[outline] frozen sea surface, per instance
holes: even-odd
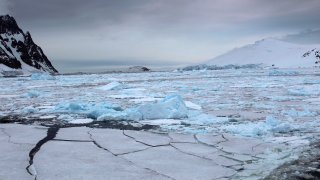
[[[75,122],[85,119],[89,122],[91,117],[92,121],[103,120],[131,120],[160,125],[162,131],[168,131],[192,133],[212,133],[225,132],[254,137],[271,136],[277,133],[286,133],[315,131],[319,120],[320,88],[319,69],[282,69],[274,70],[223,70],[219,71],[169,72],[135,73],[57,76],[53,78],[37,74],[37,76],[14,78],[0,78],[0,116],[19,116],[46,119],[50,118],[62,121]]]
[[[248,69],[233,70],[133,73],[77,75],[64,75],[52,77],[38,74],[30,77],[8,78],[0,78],[0,119],[11,117],[27,119],[35,119],[39,122],[43,121],[55,123],[60,122],[84,126],[88,123],[94,123],[100,121],[123,121],[134,122],[140,125],[154,125],[159,127],[146,134],[137,134],[133,132],[105,132],[129,143],[129,150],[106,140],[99,143],[102,148],[105,143],[106,148],[127,161],[117,166],[128,168],[128,176],[141,172],[141,178],[153,176],[155,171],[159,174],[155,178],[164,179],[168,178],[183,179],[190,177],[204,179],[203,173],[207,173],[209,179],[228,177],[239,178],[250,177],[254,174],[262,177],[284,162],[297,158],[300,152],[312,142],[319,141],[320,125],[320,79],[320,69]],[[171,162],[174,158],[181,162],[195,162],[204,167],[215,167],[218,172],[220,167],[229,167],[221,170],[224,174],[220,176],[216,176],[205,169],[201,172],[195,173],[191,176],[184,170],[193,169],[192,165],[188,165]],[[91,142],[95,142],[103,139],[100,132],[87,136],[89,130],[82,130],[86,136],[85,141],[76,145],[83,149],[77,156],[81,156],[87,152],[95,151]],[[44,152],[54,155],[58,153],[51,150],[63,144],[68,149],[67,141],[55,141],[48,144],[34,162],[45,164],[50,161]],[[165,165],[166,161],[162,161],[155,164],[150,160],[156,156],[166,160],[177,167],[186,166],[179,172],[173,172]],[[48,164],[39,168],[40,177],[50,179],[46,169],[51,169],[53,165]],[[25,150],[33,146],[36,142],[23,144]],[[136,166],[141,167],[148,167],[154,171],[143,169],[135,170]],[[165,138],[154,138],[155,134],[164,134]],[[262,166],[266,168],[265,172],[258,171]],[[3,133],[7,132],[6,127],[1,127]],[[62,168],[55,171],[65,173]],[[16,153],[28,151],[20,149]],[[6,148],[13,148],[17,145],[11,145]],[[136,164],[131,167],[128,161]],[[201,161],[195,157],[208,160]],[[129,142],[128,137],[135,141]],[[81,135],[74,140],[80,140]],[[34,139],[41,140],[43,136]],[[104,162],[98,162],[103,166]],[[109,159],[114,160],[110,155]],[[92,155],[92,159],[97,158]],[[21,178],[25,176],[20,174]]]

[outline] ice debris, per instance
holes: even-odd
[[[110,103],[96,103],[98,104],[92,103],[72,102],[68,103],[61,103],[56,106],[54,110],[54,112],[66,113],[70,113],[85,114],[90,118],[96,119],[100,116],[111,111],[120,111],[122,110],[120,107]]]
[[[31,75],[31,79],[34,80],[54,80],[56,79],[53,75],[52,77],[49,73],[34,73]]]
[[[123,84],[116,81],[114,81],[104,86],[98,88],[98,89],[105,90],[118,90],[123,88],[124,86]]]
[[[179,95],[169,95],[159,102],[155,103],[146,104],[139,107],[137,109],[142,115],[142,119],[151,119],[149,120],[156,119],[178,119],[187,118],[188,116],[188,111],[186,106],[181,96]]]
[[[286,133],[291,131],[295,129],[293,126],[286,122],[282,122],[272,116],[267,116],[265,122],[250,123],[238,124],[228,125],[222,128],[224,130],[231,133],[238,134],[243,136],[254,137],[267,135],[271,133]]]
[[[38,113],[36,112],[40,111],[32,106],[27,106],[29,107],[26,107],[22,109],[22,113],[27,114]]]
[[[69,122],[69,123],[74,124],[85,124],[93,122],[93,120],[89,118],[83,118],[81,119],[76,119]]]
[[[318,96],[320,95],[320,91],[319,90],[320,86],[319,84],[315,84],[313,85],[305,86],[301,87],[297,87],[293,89],[288,89],[288,93],[289,95],[298,96]]]
[[[28,92],[24,94],[24,97],[32,98],[36,98],[40,96],[42,94],[40,92],[35,90],[30,90],[32,91],[28,91]]]
[[[299,75],[299,73],[295,71],[287,70],[277,70],[273,69],[273,70],[269,72],[269,76],[286,76]]]
[[[228,117],[217,117],[209,114],[201,113],[203,112],[194,111],[190,111],[189,114],[188,123],[195,125],[203,125],[216,124],[220,124],[227,123],[228,121]]]
[[[190,101],[185,101],[186,106],[191,109],[200,110],[203,108],[201,106]]]
[[[312,117],[318,115],[314,112],[311,112],[309,109],[305,108],[302,110],[297,110],[293,108],[292,108],[289,110],[283,111],[282,114],[287,115],[291,117]]]
[[[67,113],[83,114],[88,118],[95,119],[99,121],[112,120],[139,120],[170,119],[180,119],[188,117],[188,111],[186,106],[181,96],[177,95],[171,95],[166,97],[162,100],[158,102],[145,104],[137,107],[130,108],[123,110],[121,107],[108,103],[90,104],[73,102],[69,103],[63,103],[59,104],[55,107],[54,112]]]

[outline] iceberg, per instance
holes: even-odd
[[[75,102],[65,103],[60,103],[55,107],[54,112],[67,113],[84,114],[87,118],[96,119],[97,121],[114,120],[133,120],[137,121],[142,120],[168,119],[182,119],[188,117],[188,112],[187,107],[181,96],[177,95],[171,95],[166,97],[162,100],[158,102],[154,103],[150,103],[135,107],[125,109],[125,110],[118,106],[108,103],[91,104]]]
[[[180,95],[169,95],[159,102],[151,104],[146,104],[139,107],[137,109],[142,115],[142,119],[150,119],[148,120],[157,119],[178,119],[187,118],[188,116],[188,111],[185,103]]]

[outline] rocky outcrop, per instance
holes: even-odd
[[[129,67],[129,71],[132,72],[146,72],[150,71],[150,69],[146,67],[142,66],[132,66],[134,67]]]
[[[35,44],[29,32],[24,33],[19,27],[16,22],[14,18],[8,15],[0,16],[0,65],[3,65],[9,68],[6,69],[19,70],[24,70],[29,71],[36,70],[43,71],[51,73],[56,73],[58,72],[53,66],[47,57],[39,46]]]

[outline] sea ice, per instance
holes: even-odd
[[[62,103],[58,104],[53,111],[57,113],[69,113],[82,114],[89,118],[95,119],[99,121],[110,120],[142,120],[165,119],[180,119],[188,117],[188,111],[186,106],[181,96],[177,95],[169,95],[159,102],[146,104],[137,107],[133,107],[129,108],[123,110],[121,107],[108,103],[100,103],[96,104],[90,103],[82,103],[78,102]]]
[[[281,112],[285,115],[287,115],[291,117],[312,117],[316,115],[316,113],[315,112],[311,112],[309,109],[305,108],[302,110],[297,110],[293,108],[292,108],[289,110],[288,110]]]
[[[188,123],[192,124],[205,125],[213,124],[222,123],[228,122],[228,118],[226,117],[218,117],[211,115],[199,112],[194,111],[190,111],[189,114]]]
[[[29,106],[22,109],[23,114],[24,113],[27,114],[37,113],[39,110],[33,107],[33,106]]]
[[[265,122],[253,122],[240,124],[236,124],[228,125],[221,128],[229,132],[236,134],[239,134],[243,136],[254,137],[267,135],[271,133],[286,133],[291,131],[295,128],[293,126],[286,122],[282,122],[272,116],[267,116]]]
[[[56,79],[53,75],[52,77],[49,73],[34,73],[31,75],[31,79],[34,80],[54,80]]]
[[[185,101],[186,107],[187,107],[191,109],[200,110],[203,108],[201,106],[190,101]]]
[[[70,121],[69,122],[69,123],[74,124],[84,124],[93,122],[93,119],[88,118],[85,118],[81,119],[77,119]]]
[[[97,118],[97,121],[115,120],[126,120],[127,118],[127,113],[120,111],[121,112],[114,111],[116,110],[109,109],[108,111],[110,112],[105,111],[104,114],[103,114]]]
[[[114,81],[104,86],[100,87],[99,88],[99,89],[104,90],[117,90],[122,89],[124,85],[123,84],[116,81]]]
[[[36,98],[40,96],[42,94],[40,92],[35,90],[30,90],[32,91],[28,91],[24,96],[30,98]]]
[[[139,107],[137,109],[142,115],[142,119],[151,119],[149,120],[156,119],[178,119],[187,118],[188,116],[188,111],[186,106],[181,96],[179,95],[169,95],[159,102],[151,104],[146,104]]]
[[[55,111],[61,112],[59,111],[66,112],[74,112],[78,111],[85,110],[84,107],[84,105],[80,103],[73,102],[69,103],[62,103],[58,104],[55,108]]]
[[[283,70],[279,71],[281,70],[274,70],[276,69],[273,70],[269,72],[269,76],[287,76],[298,75],[299,73],[299,72],[288,70]]]

